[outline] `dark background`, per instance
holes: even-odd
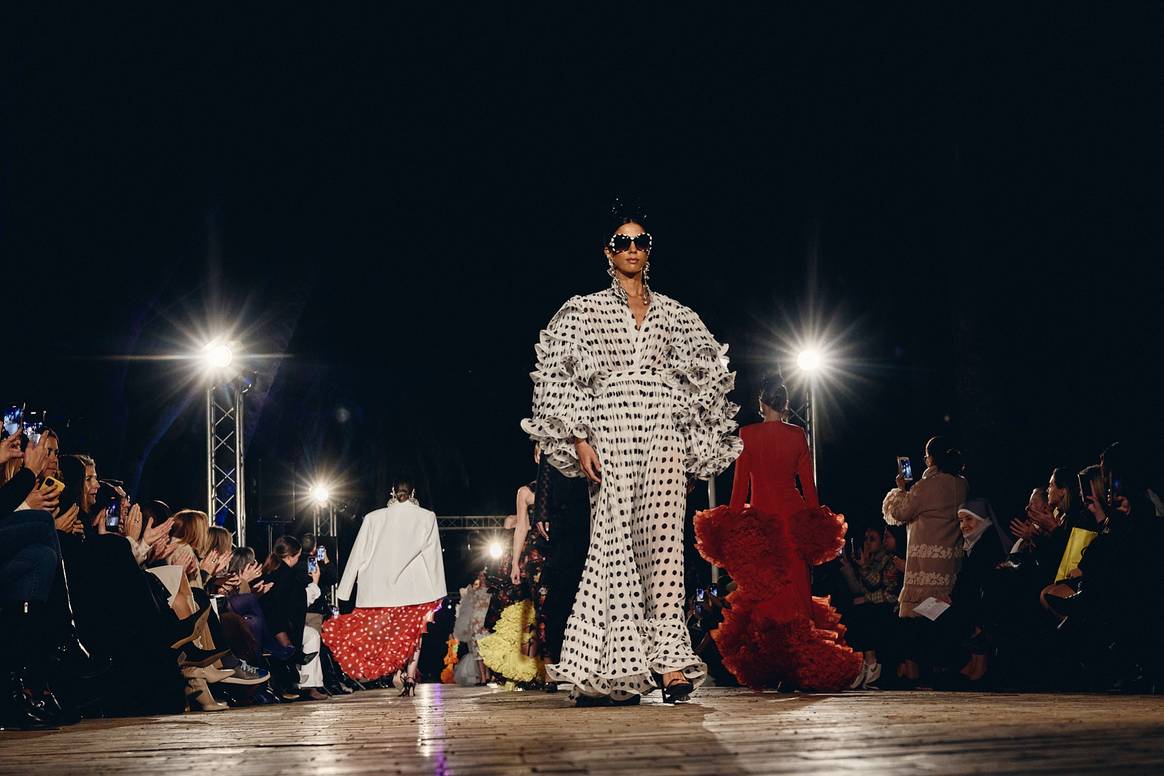
[[[335,478],[353,513],[382,504],[394,473],[413,472],[424,504],[445,515],[511,512],[513,490],[535,474],[518,422],[528,411],[536,334],[566,297],[605,286],[604,215],[614,195],[640,195],[654,221],[653,287],[694,308],[732,352],[742,422],[752,421],[757,378],[780,358],[795,394],[802,393],[787,355],[810,334],[831,346],[835,365],[820,403],[823,498],[858,526],[876,520],[899,453],[919,459],[927,436],[947,432],[966,450],[972,487],[1010,515],[1055,465],[1092,463],[1106,442],[1159,430],[1162,5],[1044,3],[1000,9],[858,5],[819,8],[578,11],[490,6],[332,12],[205,10],[199,16],[29,12],[4,24],[6,126],[0,202],[8,339],[0,400],[47,408],[67,450],[94,453],[102,475],[126,478],[139,495],[202,508],[205,498],[203,397],[189,362],[151,358],[194,351],[212,330],[226,329],[255,359],[261,381],[247,399],[250,518],[303,516],[302,488],[317,473]]]

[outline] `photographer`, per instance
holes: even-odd
[[[966,498],[968,483],[962,476],[962,455],[941,437],[933,437],[927,442],[925,458],[926,468],[921,479],[910,488],[902,473],[898,473],[896,487],[885,496],[882,507],[884,519],[890,525],[908,525],[904,583],[899,598],[899,617],[905,620],[902,643],[911,653],[899,668],[899,676],[913,683],[921,677],[917,658],[922,656],[918,645],[925,642],[929,623],[914,612],[915,607],[928,598],[947,599],[953,588],[962,554],[961,535],[957,510]]]

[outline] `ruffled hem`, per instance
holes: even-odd
[[[542,672],[542,660],[524,654],[524,647],[532,638],[531,627],[537,616],[532,601],[524,600],[509,605],[502,611],[492,634],[478,638],[477,642],[481,657],[488,668],[510,681],[531,682]]]
[[[698,688],[706,679],[707,667],[691,650],[688,631],[682,621],[648,620],[639,624],[629,620],[616,621],[608,628],[597,627],[571,616],[568,622],[561,660],[555,665],[546,665],[546,676],[552,681],[571,686],[578,693],[594,696],[645,694],[657,686],[652,675],[680,671]],[[574,656],[588,654],[601,655],[595,665],[580,665]],[[616,660],[615,652],[628,657]]]
[[[356,680],[376,679],[398,670],[412,657],[430,614],[439,603],[439,599],[430,603],[396,607],[356,608],[352,613],[331,618],[322,625],[322,641],[329,647],[344,673]]]
[[[827,599],[812,598],[811,617],[799,616],[785,620],[771,619],[748,597],[732,593],[728,599],[733,607],[725,611],[723,623],[712,634],[721,654],[724,665],[740,683],[756,689],[781,685],[815,691],[835,691],[848,688],[860,670],[862,657],[845,644],[839,616],[829,605]]]
[[[818,507],[809,507],[793,515],[788,522],[789,530],[798,552],[807,564],[811,566],[821,565],[836,558],[844,547],[844,538],[848,527],[843,515],[832,512],[827,506],[822,505]]]

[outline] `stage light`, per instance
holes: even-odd
[[[220,371],[229,367],[233,360],[233,351],[229,345],[219,340],[215,340],[205,346],[202,352],[202,358],[204,365],[208,371]]]
[[[820,352],[812,347],[799,352],[796,360],[798,368],[802,371],[811,375],[819,371],[823,365],[823,359]]]
[[[314,484],[309,491],[309,497],[317,506],[323,506],[327,504],[331,497],[331,492],[329,487],[324,484]]]
[[[501,543],[497,541],[491,541],[488,547],[489,556],[496,561],[501,558],[503,551]]]

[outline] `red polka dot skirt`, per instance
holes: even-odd
[[[355,680],[372,680],[399,670],[413,655],[430,615],[441,604],[439,600],[429,603],[396,607],[356,608],[352,613],[331,618],[323,624],[322,637],[344,672]]]

